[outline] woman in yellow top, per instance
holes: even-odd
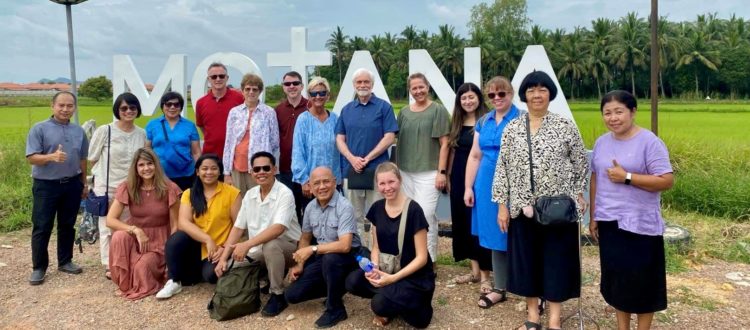
[[[241,204],[240,190],[223,182],[222,162],[216,154],[204,154],[195,163],[195,173],[198,179],[194,181],[192,188],[185,191],[182,195],[178,218],[178,231],[168,239],[165,249],[169,280],[157,294],[155,298],[162,299],[170,298],[182,290],[182,285],[189,285],[202,282],[216,283],[217,279],[214,270],[224,249],[223,245],[227,238],[235,220]]]

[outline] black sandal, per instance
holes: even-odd
[[[539,316],[542,316],[544,313],[546,304],[546,300],[545,299],[540,297],[539,299],[538,308],[538,312]],[[528,309],[527,307],[527,311],[528,313]]]
[[[501,303],[507,301],[506,292],[506,290],[493,289],[489,292],[492,293],[496,293],[501,295],[501,298],[498,300],[493,302],[490,298],[487,297],[488,293],[480,296],[480,301],[484,302],[486,304],[484,305],[478,305],[479,307],[484,309],[488,309],[495,305],[496,304]]]
[[[527,320],[527,321],[524,322],[523,325],[526,329],[527,330],[533,329],[538,330],[543,330],[541,324],[539,323],[535,323]]]
[[[104,275],[107,280],[111,280],[111,270],[109,269],[105,269]]]

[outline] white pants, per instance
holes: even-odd
[[[371,241],[370,232],[364,232],[365,217],[371,206],[374,202],[381,198],[381,195],[374,190],[352,190],[348,189],[348,180],[344,179],[344,186],[346,190],[346,196],[352,205],[354,210],[354,215],[357,222],[358,233],[360,237],[363,246],[371,249]]]
[[[98,218],[100,254],[101,264],[108,268],[109,265],[109,247],[112,235],[111,230],[106,225],[106,215]],[[109,199],[109,206],[111,206],[114,198],[116,187],[109,187],[108,195]],[[128,208],[124,207],[123,211],[119,219],[124,222],[130,217]],[[104,195],[105,191],[104,192],[105,187],[103,185],[94,188],[94,193],[98,196]]]
[[[427,239],[428,251],[433,262],[437,262],[438,252],[438,221],[435,212],[440,192],[435,187],[435,182],[438,171],[434,170],[433,171],[417,172],[411,172],[401,171],[402,178],[401,189],[406,195],[419,204],[423,211],[429,227],[428,228]]]

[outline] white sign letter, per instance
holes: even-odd
[[[521,102],[518,94],[519,88],[524,78],[530,73],[534,71],[543,71],[548,74],[553,81],[558,90],[556,98],[550,102],[549,110],[570,119],[575,123],[573,116],[563,91],[559,83],[554,70],[543,46],[539,45],[528,45],[526,50],[518,66],[512,81],[513,88],[517,91],[514,96],[514,104],[520,109],[527,109],[526,103]]]
[[[137,97],[141,104],[142,110],[142,114],[146,116],[151,116],[158,107],[161,96],[166,92],[169,86],[171,90],[186,96],[186,83],[185,78],[187,73],[186,60],[186,55],[171,55],[168,59],[150,95],[149,94],[129,55],[115,55],[113,58],[113,101],[121,94],[128,91],[132,93]],[[186,113],[183,108],[183,115]]]
[[[267,65],[271,67],[291,67],[291,70],[298,72],[302,77],[302,83],[306,86],[308,81],[307,72],[307,66],[330,66],[332,63],[332,53],[329,51],[308,52],[306,49],[307,45],[307,29],[304,27],[292,27],[291,32],[291,52],[287,53],[267,53]],[[303,95],[307,96],[306,88],[302,88]]]

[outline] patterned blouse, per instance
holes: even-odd
[[[291,167],[293,175],[293,181],[302,184],[308,182],[312,170],[320,166],[325,166],[330,168],[337,180],[337,184],[341,184],[343,179],[341,166],[341,157],[335,142],[335,128],[338,117],[335,113],[328,112],[328,117],[323,123],[308,111],[304,111],[298,118],[294,130]]]
[[[586,152],[581,136],[575,123],[554,113],[548,112],[539,129],[531,138],[535,188],[535,194],[531,193],[528,142],[527,144],[526,121],[528,114],[520,116],[507,125],[503,134],[501,150],[495,172],[492,189],[494,202],[510,205],[510,218],[516,218],[524,206],[533,205],[538,197],[544,196],[568,195],[578,204],[577,194],[584,193],[587,184],[589,165]],[[580,204],[578,208],[581,217]]]
[[[251,135],[248,156],[248,163],[253,154],[260,151],[265,151],[271,153],[278,161],[280,144],[278,125],[275,110],[263,103],[259,103],[253,113],[250,131]],[[225,142],[223,155],[224,175],[230,174],[233,167],[234,152],[237,145],[243,138],[246,130],[249,117],[249,112],[247,106],[243,103],[231,109],[227,121]]]

